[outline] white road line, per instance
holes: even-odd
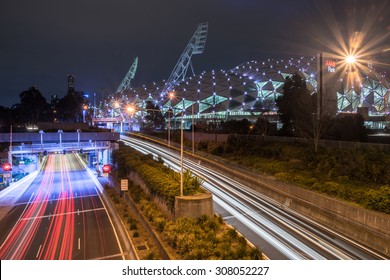
[[[33,192],[30,197],[30,198],[18,219],[16,223],[15,223],[13,227],[4,241],[2,245],[1,243],[0,249],[4,246],[12,234],[13,234],[14,230],[22,219],[21,219],[26,211],[28,207],[28,206],[31,202],[35,193],[36,192]]]
[[[40,219],[44,218],[49,217],[50,220],[50,217],[62,216],[71,214],[75,214],[76,213],[74,210],[73,212],[69,212],[56,214],[50,215],[52,214],[42,216],[38,216],[26,218],[20,219],[23,220],[29,220]],[[87,212],[91,212],[105,210],[105,208],[97,208],[95,209],[91,209],[80,211],[84,213]]]
[[[80,244],[81,246],[80,242],[81,244],[80,239],[80,238],[78,238],[78,250],[80,250],[80,246],[81,248]]]
[[[61,198],[45,200],[34,201],[30,203],[30,204],[46,202],[46,201],[50,201],[52,203],[54,201],[67,200],[72,198],[70,197],[66,197],[68,198]],[[80,198],[85,198],[98,196],[98,194],[90,194],[92,195],[88,195],[77,197]],[[25,205],[23,204],[28,204],[29,202],[25,203],[27,202],[24,202],[20,203],[13,204],[16,206]]]
[[[119,257],[122,257],[122,259],[125,259],[125,254],[128,252],[124,252],[120,254],[117,254],[109,255],[97,258],[91,259],[94,260],[104,260],[113,258],[121,256]]]
[[[36,255],[36,258],[38,258],[38,256],[41,250],[42,246],[42,243],[39,247],[38,251]]]

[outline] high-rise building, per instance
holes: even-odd
[[[52,115],[52,121],[54,122],[58,122],[58,110],[59,100],[58,95],[55,94],[51,96],[51,98],[50,107]]]
[[[75,90],[75,76],[71,75],[68,75],[68,93],[74,92]]]

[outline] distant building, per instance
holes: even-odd
[[[52,113],[53,118],[53,122],[58,122],[58,108],[59,100],[58,95],[55,94],[51,96],[50,108]]]
[[[251,61],[243,63],[230,70],[215,70],[204,72],[187,78],[173,86],[174,95],[173,99],[161,92],[164,87],[164,81],[153,83],[124,91],[120,96],[109,96],[102,104],[102,108],[99,112],[99,117],[128,117],[126,110],[127,104],[131,104],[138,109],[132,117],[132,121],[137,118],[142,120],[146,114],[146,105],[149,100],[159,106],[165,117],[170,120],[180,120],[184,109],[184,128],[189,128],[192,122],[200,120],[211,121],[226,121],[232,119],[239,120],[245,118],[254,121],[261,115],[266,117],[273,122],[278,122],[278,109],[276,105],[276,99],[283,94],[283,86],[287,77],[297,73],[305,80],[308,89],[311,94],[323,93],[318,97],[320,114],[338,115],[355,114],[359,113],[364,117],[366,126],[372,129],[382,129],[390,127],[390,79],[383,74],[377,72],[370,67],[361,66],[355,69],[349,69],[344,62],[334,58],[327,54],[315,57],[301,57],[284,60],[269,59],[265,61]]]
[[[68,93],[71,93],[75,91],[75,76],[71,75],[68,75]]]

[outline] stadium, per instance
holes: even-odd
[[[131,122],[133,126],[143,122],[151,102],[156,110],[160,110],[167,121],[184,118],[185,129],[200,121],[225,121],[233,119],[239,120],[245,118],[254,121],[261,115],[267,118],[272,122],[278,123],[276,100],[283,92],[283,85],[287,77],[297,73],[304,79],[311,94],[317,94],[321,83],[324,93],[324,102],[329,103],[332,108],[332,115],[354,114],[359,113],[363,115],[367,127],[374,129],[385,129],[390,122],[389,115],[390,80],[385,76],[377,72],[369,65],[362,67],[346,68],[342,67],[344,62],[336,59],[330,54],[313,56],[277,60],[271,59],[264,61],[252,61],[241,64],[229,70],[213,70],[186,77],[187,69],[192,66],[191,55],[202,53],[205,43],[207,32],[207,22],[199,25],[196,31],[179,60],[167,81],[155,82],[136,88],[130,88],[130,80],[134,77],[137,66],[138,59],[136,59],[118,90],[101,104],[98,117],[111,119],[118,122],[127,124]]]

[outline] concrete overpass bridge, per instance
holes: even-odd
[[[49,153],[78,153],[83,154],[88,166],[102,172],[101,168],[105,164],[111,163],[111,157],[112,151],[118,148],[118,141],[120,137],[119,133],[107,132],[83,132],[80,130],[69,132],[65,132],[61,129],[56,132],[45,132],[41,130],[40,131],[27,133],[0,133],[0,143],[4,146],[8,146],[8,151],[4,152],[0,157],[2,163],[7,162],[11,163],[14,174],[30,172],[37,169],[39,164],[43,157]],[[27,166],[26,162],[33,163]]]

